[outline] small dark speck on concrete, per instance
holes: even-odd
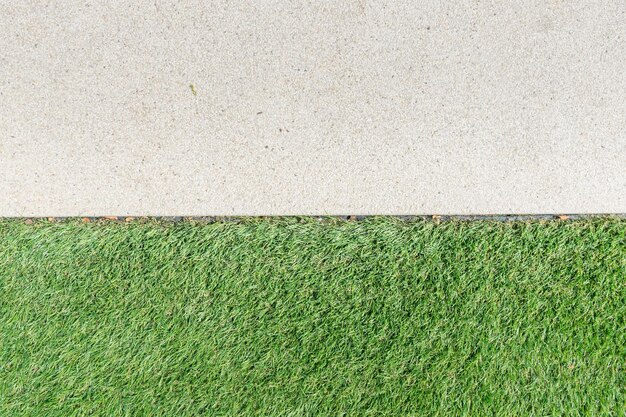
[[[263,113],[264,112],[260,111],[255,114],[259,115]]]
[[[197,96],[197,92],[194,85],[192,84],[189,85],[189,86],[193,95],[196,96]]]

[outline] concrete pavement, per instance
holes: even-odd
[[[626,213],[626,3],[611,1],[365,1],[170,1],[150,0],[88,1],[0,0],[0,216],[371,214]]]

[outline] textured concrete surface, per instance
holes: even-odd
[[[152,0],[86,1],[0,0],[0,216],[142,215],[380,214],[598,213],[626,213],[626,2],[617,1],[438,1],[388,0],[286,1],[172,1]]]

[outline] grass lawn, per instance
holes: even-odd
[[[516,223],[403,221],[381,218],[354,222],[302,219],[277,219],[219,223],[91,222],[0,221],[0,416],[184,416],[257,415],[288,416],[390,415],[623,416],[626,412],[626,220],[586,220]]]

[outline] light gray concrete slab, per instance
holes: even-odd
[[[387,214],[594,213],[626,213],[626,2],[538,0],[477,1],[352,0],[320,1],[92,0],[88,1],[0,0],[0,216],[138,215]]]

